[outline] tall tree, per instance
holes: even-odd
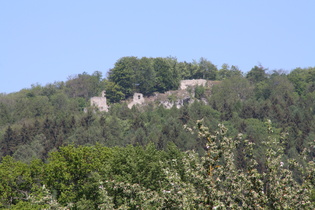
[[[136,75],[136,81],[137,81],[136,85],[136,89],[137,91],[142,93],[145,95],[150,95],[155,91],[156,73],[153,68],[153,59],[152,59],[144,57],[139,60],[139,68]]]
[[[120,101],[121,100],[125,99],[125,94],[123,92],[123,88],[118,84],[108,80],[105,82],[106,96],[110,103],[116,103]]]
[[[177,65],[178,71],[180,75],[180,78],[183,79],[192,79],[192,75],[190,71],[190,63],[184,62],[179,62]]]
[[[9,122],[10,122],[10,117],[11,119],[9,109],[6,104],[0,102],[0,125],[3,125]]]
[[[295,88],[295,90],[299,95],[303,95],[307,89],[313,85],[314,85],[315,77],[315,68],[310,68],[312,67],[303,69],[301,68],[297,68],[292,71],[288,74],[288,78],[293,84]]]
[[[170,90],[177,89],[179,85],[179,77],[176,72],[175,66],[172,66],[172,62],[169,60],[162,58],[156,58],[154,59],[154,63],[153,65],[156,72],[156,90],[159,92],[164,92]]]
[[[86,99],[88,99],[93,96],[97,95],[101,92],[104,87],[104,83],[102,81],[102,76],[101,72],[97,71],[92,74],[94,75],[90,75],[85,72],[82,73],[69,78],[67,82],[66,83],[66,90],[67,94],[71,97],[82,97]]]
[[[261,66],[255,66],[247,73],[246,77],[249,81],[253,83],[257,83],[265,80],[266,78],[267,80],[267,75],[266,70],[268,69],[266,69],[260,65]]]
[[[198,64],[199,64],[199,66],[197,74],[196,73],[195,78],[205,79],[210,80],[215,80],[217,76],[217,73],[218,71],[216,66],[206,59],[202,57],[201,57]]]
[[[231,68],[228,64],[224,63],[225,64],[222,64],[221,68],[218,72],[218,76],[217,79],[220,80],[225,80],[223,79],[229,78],[235,76],[242,76],[242,72],[238,69],[238,67],[232,65]]]
[[[8,126],[3,137],[2,146],[2,156],[11,155],[13,154],[15,150],[17,145],[18,145],[18,140],[14,131],[11,127],[12,126]]]
[[[136,87],[136,72],[138,71],[139,65],[139,60],[135,57],[124,57],[120,59],[115,63],[115,67],[111,69],[108,73],[108,80],[116,85],[117,85],[122,88],[122,92],[126,98],[132,96],[135,91]]]

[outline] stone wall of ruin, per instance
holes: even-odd
[[[200,85],[198,86],[206,86],[207,84],[207,80],[203,79],[197,79],[195,80],[181,80],[180,87],[181,90],[184,90],[188,88],[188,87]]]

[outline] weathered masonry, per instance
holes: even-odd
[[[108,108],[109,108],[107,104],[106,95],[105,91],[102,91],[102,96],[100,97],[92,97],[90,100],[92,108],[93,107],[95,107],[99,109],[99,111],[104,111],[108,112]]]
[[[183,90],[187,89],[188,87],[199,86],[197,85],[202,86],[207,86],[207,83],[208,81],[204,79],[196,79],[192,80],[181,80],[180,85],[180,89]]]
[[[194,95],[189,89],[199,86],[211,87],[216,84],[218,84],[218,81],[210,81],[202,79],[195,79],[193,80],[183,80],[181,81],[179,90],[175,91],[168,91],[164,93],[155,93],[155,95],[150,97],[144,98],[142,93],[134,93],[132,100],[127,100],[127,106],[131,109],[135,105],[143,105],[154,102],[158,102],[158,104],[162,105],[166,108],[169,109],[175,105],[178,109],[186,103],[191,103],[195,100]],[[103,111],[108,112],[109,108],[107,104],[107,100],[106,98],[105,91],[102,91],[101,97],[92,97],[90,100],[91,106],[99,110],[99,111]],[[87,111],[87,109],[84,110]]]
[[[132,102],[128,104],[128,108],[133,108],[131,107],[137,104],[143,104],[145,101],[142,93],[134,93],[133,97],[133,101]]]

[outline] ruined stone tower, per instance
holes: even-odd
[[[101,97],[92,97],[90,101],[91,101],[91,106],[93,106],[99,109],[99,111],[104,111],[108,112],[108,108],[109,108],[107,104],[106,97],[106,92],[104,91],[102,91]]]
[[[139,104],[143,104],[145,101],[142,93],[134,93],[133,97],[133,101],[130,103],[128,105],[129,108],[132,108],[133,105]]]

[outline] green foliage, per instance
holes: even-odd
[[[35,138],[30,144],[26,144],[18,146],[18,147],[14,153],[13,156],[15,159],[26,163],[30,163],[32,160],[41,158],[44,151],[44,148],[45,136],[41,134],[42,135],[35,136]]]
[[[181,79],[201,79],[216,80],[218,71],[216,66],[204,58],[200,58],[199,62],[188,63],[186,62],[178,62],[176,58],[171,57],[163,58],[160,57],[156,58],[148,58],[144,57],[140,59],[133,57],[123,57],[116,62],[114,68],[110,69],[106,86],[107,96],[111,102],[116,102],[129,97],[136,92],[142,92],[145,96],[149,96],[156,92],[164,92],[178,89]],[[238,75],[236,68],[232,67],[229,75]]]
[[[155,91],[156,73],[156,72],[153,67],[153,59],[152,59],[144,57],[139,60],[139,65],[138,70],[136,73],[136,88],[137,86],[139,92],[142,93],[147,96],[151,95]]]
[[[99,94],[104,88],[104,84],[102,81],[102,73],[97,71],[90,75],[85,72],[81,74],[76,75],[70,78],[66,83],[66,92],[68,96],[73,97],[81,97],[87,99],[94,96]]]
[[[51,189],[56,192],[56,198],[61,204],[65,204],[71,202],[75,202],[84,196],[88,198],[93,195],[94,188],[90,186],[90,180],[93,173],[104,173],[108,168],[108,163],[111,156],[111,151],[106,148],[98,146],[92,147],[80,147],[76,148],[70,145],[66,147],[62,147],[59,152],[53,152],[50,156],[46,165],[45,171],[46,173],[44,178],[47,185]]]
[[[265,162],[266,168],[265,172],[258,172],[254,149],[255,145],[252,141],[244,139],[242,133],[233,138],[227,137],[227,130],[222,124],[218,124],[218,130],[211,132],[209,128],[203,125],[203,121],[198,121],[196,127],[199,138],[205,140],[206,155],[202,159],[194,151],[181,152],[173,145],[168,145],[168,149],[164,151],[157,150],[153,144],[144,147],[107,148],[99,145],[91,147],[85,146],[76,147],[72,146],[63,147],[58,151],[51,153],[49,160],[44,165],[39,161],[31,163],[30,167],[9,157],[4,158],[0,166],[2,195],[1,200],[3,206],[11,206],[14,210],[24,206],[30,209],[43,208],[108,209],[124,209],[128,208],[153,209],[165,209],[176,208],[185,209],[226,208],[270,208],[274,209],[291,208],[305,209],[314,208],[311,198],[315,180],[314,161],[305,156],[314,149],[314,145],[310,145],[309,149],[304,151],[303,155],[307,161],[304,167],[295,160],[291,159],[284,161],[282,142],[287,136],[274,137],[270,121],[266,121],[265,127],[268,136],[263,143],[267,147]],[[243,145],[242,152],[247,165],[241,169],[236,166],[235,152],[239,145]],[[301,184],[294,178],[292,170],[299,170],[304,178]]]
[[[240,111],[242,102],[248,99],[252,96],[253,92],[253,88],[250,84],[249,81],[242,77],[240,77],[236,76],[226,80],[222,81],[222,83],[214,87],[213,86],[212,95],[210,99],[210,103],[211,103],[213,108],[221,112],[222,114],[222,119],[224,120],[228,120],[232,118],[233,112],[238,112]]]
[[[22,201],[27,200],[32,193],[35,194],[39,192],[39,187],[40,181],[36,178],[40,178],[42,169],[42,165],[40,161],[34,161],[28,165],[19,161],[14,160],[11,156],[7,156],[2,159],[0,166],[0,207],[8,207],[6,206],[17,204]]]
[[[218,80],[223,80],[229,78],[238,76],[238,77],[242,76],[242,72],[238,69],[238,67],[232,65],[231,67],[227,64],[223,64],[221,68],[218,72],[218,76],[217,77]]]
[[[109,71],[108,80],[112,82],[116,85],[122,88],[122,92],[126,98],[132,96],[136,86],[136,73],[138,69],[139,63],[138,59],[135,57],[124,57],[120,59],[115,63],[115,67]]]
[[[205,87],[203,86],[196,86],[195,89],[195,98],[200,99],[205,97]]]
[[[302,95],[308,92],[313,92],[314,90],[315,69],[315,68],[310,67],[310,68],[303,69],[301,68],[297,68],[290,72],[290,74],[288,74],[288,78],[293,84],[295,88],[295,91],[300,95]]]
[[[266,79],[267,79],[266,69],[264,69],[261,65],[259,66],[255,66],[247,73],[246,78],[252,83],[257,83],[265,80]]]
[[[207,186],[209,199],[207,202],[210,208],[216,207],[231,208],[273,208],[277,209],[288,208],[312,208],[313,206],[309,198],[311,191],[314,187],[312,182],[306,178],[303,186],[294,179],[291,171],[293,166],[299,170],[304,170],[302,166],[298,164],[295,160],[289,160],[287,166],[282,162],[283,154],[283,149],[279,138],[274,138],[270,136],[266,139],[265,143],[267,147],[266,160],[266,171],[262,173],[258,173],[256,169],[257,165],[253,151],[253,143],[247,140],[243,140],[242,134],[238,134],[238,140],[233,140],[225,136],[226,130],[225,126],[219,125],[219,129],[214,135],[210,133],[208,128],[203,126],[202,122],[198,122],[198,127],[200,131],[200,136],[208,140],[207,148],[208,148],[206,163],[208,167],[207,171],[210,179]],[[248,165],[245,169],[237,170],[234,164],[234,157],[233,152],[238,141],[243,142],[244,146],[245,159]],[[310,161],[306,167],[304,176],[308,177],[314,173],[313,161]],[[271,134],[273,131],[269,120],[267,123],[267,131]]]
[[[176,61],[168,59],[159,58],[155,58],[157,59],[154,59],[153,67],[156,72],[156,90],[159,92],[165,92],[169,90],[173,90],[178,88],[179,84],[179,78],[177,74],[177,71],[174,65]]]
[[[206,59],[202,57],[201,57],[198,64],[199,67],[198,70],[194,76],[194,78],[200,78],[210,80],[216,80],[218,71],[216,66]]]
[[[255,67],[244,77],[237,67],[224,64],[219,71],[210,61],[203,58],[196,62],[178,62],[176,58],[147,58],[125,57],[117,61],[109,73],[107,80],[103,80],[101,72],[95,72],[91,75],[84,73],[71,77],[65,82],[57,82],[43,86],[36,84],[29,89],[24,89],[16,93],[0,95],[0,173],[1,207],[17,209],[26,208],[55,208],[94,209],[119,208],[170,209],[176,207],[183,209],[201,209],[213,207],[236,208],[293,208],[308,208],[299,202],[304,200],[306,205],[314,201],[314,192],[310,190],[314,184],[313,159],[315,151],[311,144],[315,137],[315,97],[314,68],[297,68],[287,75],[278,70],[270,74],[261,66]],[[197,100],[180,108],[166,109],[152,105],[144,107],[129,109],[126,104],[116,103],[130,96],[135,92],[140,92],[147,96],[151,95],[157,90],[162,92],[177,88],[181,79],[198,79],[200,78],[223,80],[209,90],[202,87],[193,88],[196,98],[203,98],[202,102]],[[88,99],[92,96],[97,96],[104,88],[111,104],[110,111],[105,113],[89,111],[84,114],[83,109],[89,105]],[[193,129],[196,121],[203,118],[202,126],[207,129],[203,136]],[[271,119],[275,128],[270,128],[270,123],[265,123],[266,119]],[[214,167],[211,179],[209,175],[210,166]],[[222,122],[227,126],[228,130],[220,124],[218,132],[217,125]],[[207,149],[206,142],[212,146]],[[284,166],[279,168],[280,161]]]
[[[117,84],[113,82],[109,81],[106,81],[106,86],[105,84],[106,92],[106,96],[109,100],[109,102],[114,103],[116,103],[123,99],[125,99],[125,94],[121,91],[123,91],[123,88]]]
[[[9,109],[8,105],[4,104],[6,103],[0,102],[0,117],[1,121],[0,122],[0,126],[4,125],[11,122],[11,118]]]

